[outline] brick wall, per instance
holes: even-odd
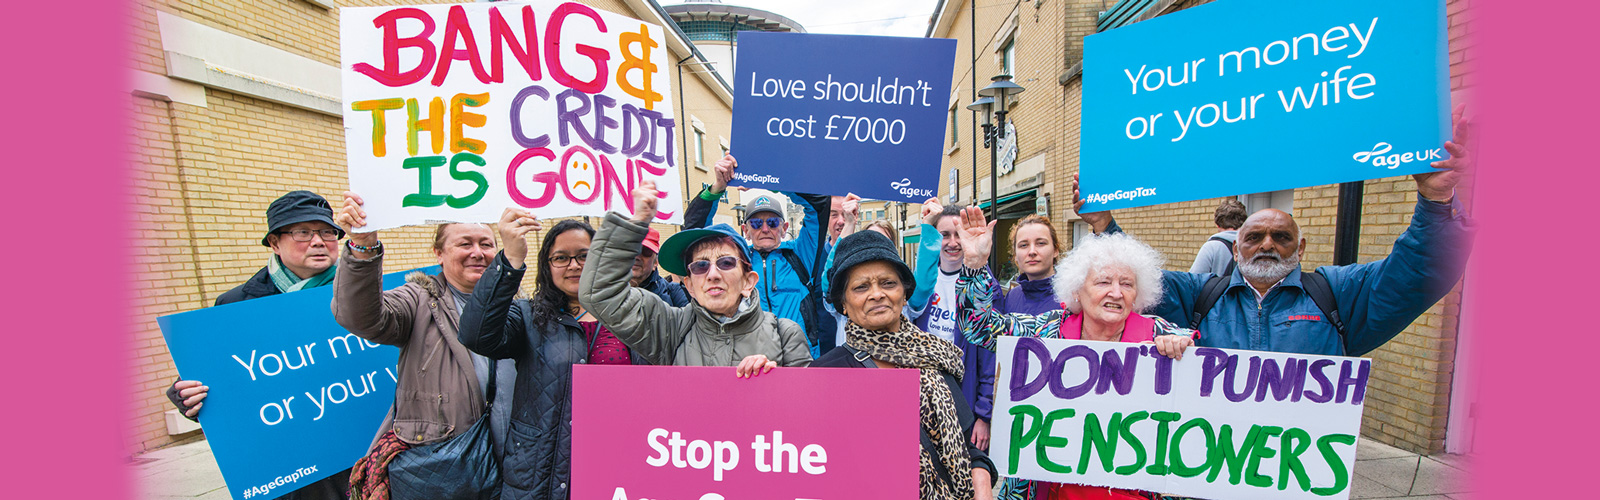
[[[135,453],[200,438],[200,432],[168,437],[162,413],[171,408],[162,391],[178,377],[155,320],[159,316],[210,306],[220,294],[236,286],[263,266],[271,251],[259,244],[267,228],[264,213],[269,202],[288,191],[305,188],[328,198],[338,209],[347,183],[342,119],[218,89],[205,89],[206,107],[176,102],[138,92],[130,96],[133,120],[128,134],[134,159],[135,263],[133,338],[128,350],[134,375],[129,385],[135,410],[129,417],[128,452]],[[338,13],[299,0],[196,2],[143,0],[133,9],[129,67],[157,74],[166,73],[155,12],[162,11],[328,64],[338,65]],[[681,117],[692,113],[702,121],[708,135],[706,157],[720,156],[716,136],[729,137],[730,109],[703,81],[685,71]],[[431,250],[433,227],[413,227],[384,231],[387,270],[399,270],[437,264]],[[689,172],[691,193],[710,176],[682,163],[689,156],[678,141],[680,167]],[[362,0],[340,2],[346,6],[442,3],[437,1]],[[622,1],[592,1],[587,4],[624,15],[630,11]],[[674,68],[663,68],[660,75],[678,81]],[[534,280],[526,279],[523,292],[531,294]],[[656,225],[668,236],[676,226]],[[538,252],[538,242],[532,242],[530,256]],[[673,53],[673,61],[686,56]]]
[[[977,12],[978,57],[975,62],[980,88],[988,84],[987,76],[998,73],[998,59],[993,57],[993,44],[1012,16],[1018,17],[1018,83],[1027,87],[1013,115],[1020,137],[1018,163],[1039,154],[1048,157],[1045,182],[1038,193],[1051,195],[1051,218],[1067,215],[1058,228],[1070,240],[1071,176],[1077,172],[1081,101],[1081,78],[1059,85],[1055,77],[1081,58],[1082,38],[1092,33],[1102,2],[1085,0],[1049,2],[980,3]],[[1370,355],[1374,360],[1362,435],[1418,453],[1443,452],[1460,301],[1458,288],[1390,342]],[[1123,228],[1164,253],[1168,270],[1187,270],[1203,241],[1214,232],[1213,212],[1220,198],[1117,211],[1117,220]],[[1407,176],[1366,181],[1364,188],[1359,261],[1368,262],[1386,257],[1396,237],[1408,226],[1416,199],[1415,183]],[[1334,221],[1337,209],[1337,185],[1300,188],[1294,191],[1294,215],[1307,241],[1305,268],[1332,264]],[[1459,94],[1469,90],[1472,79],[1467,0],[1446,0],[1452,90]],[[953,12],[954,22],[947,32],[934,34],[959,40],[954,80],[962,107],[969,101],[971,65],[965,65],[972,22],[970,4],[964,2]],[[967,147],[978,150],[978,178],[987,186],[988,153],[969,129],[968,112],[961,112],[961,150],[944,157],[942,174],[956,166],[966,180],[972,163]],[[1174,1],[1165,13],[1207,3],[1211,0]],[[1458,188],[1458,194],[1470,208],[1471,182]],[[970,188],[963,184],[962,199],[970,199]],[[941,184],[941,196],[948,194],[946,178]],[[1010,182],[1001,178],[1002,193]]]

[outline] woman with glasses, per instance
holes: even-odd
[[[459,340],[472,351],[496,359],[515,359],[517,367],[516,392],[512,399],[510,434],[502,463],[503,499],[541,498],[560,499],[569,497],[571,443],[571,366],[578,364],[637,364],[642,362],[600,321],[579,303],[579,279],[587,264],[594,229],[579,220],[561,220],[544,235],[537,257],[535,290],[532,299],[515,300],[526,271],[527,235],[540,231],[543,225],[527,211],[507,208],[498,225],[505,248],[490,264],[463,312]],[[632,257],[622,269],[627,274]]]
[[[692,299],[686,307],[672,307],[648,291],[629,286],[630,269],[656,213],[657,192],[654,183],[647,180],[633,190],[634,209],[631,220],[615,212],[608,213],[591,249],[590,264],[584,268],[580,284],[579,303],[609,327],[623,342],[652,364],[699,366],[739,366],[741,376],[778,366],[807,366],[812,361],[803,330],[794,322],[760,309],[756,286],[759,276],[751,270],[746,247],[733,228],[725,224],[678,232],[660,245],[660,265],[672,273],[687,276],[686,288]]]

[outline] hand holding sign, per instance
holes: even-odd
[[[1072,183],[1073,203],[1073,209],[1086,223],[1090,224],[1095,233],[1104,232],[1112,220],[1112,216],[1109,210],[1096,212],[1085,213],[1081,211],[1087,201],[1080,195],[1079,180],[1079,176],[1074,174]]]
[[[202,385],[200,381],[186,380],[179,380],[173,386],[177,391],[180,398],[183,398],[183,406],[188,409],[184,412],[186,417],[192,418],[196,418],[205,398],[209,392],[209,387]]]
[[[503,212],[499,222],[498,227],[504,246],[504,253],[507,261],[515,268],[523,268],[528,250],[526,239],[527,233],[540,231],[542,227],[536,216],[525,210],[513,208],[506,208]]]
[[[641,224],[647,224],[656,216],[659,194],[653,181],[646,180],[633,190],[633,203],[634,213],[632,221]]]
[[[1459,183],[1462,177],[1472,170],[1472,160],[1467,149],[1471,125],[1470,120],[1464,118],[1465,105],[1458,105],[1452,113],[1453,131],[1453,140],[1445,142],[1444,147],[1451,156],[1450,159],[1432,162],[1432,167],[1446,170],[1433,172],[1414,174],[1420,196],[1431,201],[1447,203],[1452,200],[1455,186]]]
[[[992,243],[994,226],[999,221],[990,221],[986,223],[982,209],[969,206],[963,210],[961,229],[958,233],[963,247],[965,268],[974,269],[982,269],[988,261]]]
[[[936,198],[930,198],[923,203],[921,211],[921,215],[924,223],[933,226],[937,226],[937,220],[944,209],[942,203]]]
[[[736,378],[751,378],[770,371],[778,366],[776,362],[769,359],[763,354],[756,354],[745,357],[736,367]]]
[[[714,166],[715,174],[715,178],[710,189],[712,193],[717,194],[724,192],[734,175],[734,171],[737,167],[737,161],[730,154],[726,154],[723,158],[717,161]]]
[[[376,245],[379,241],[376,231],[362,232],[357,232],[355,228],[366,227],[366,214],[363,208],[364,201],[359,195],[351,191],[345,191],[343,205],[339,214],[335,216],[335,221],[345,228],[350,237],[350,243],[355,246],[370,248]],[[376,254],[352,249],[357,258],[367,259]]]

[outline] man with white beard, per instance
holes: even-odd
[[[1452,158],[1431,163],[1438,171],[1415,175],[1419,198],[1409,228],[1397,238],[1388,257],[1373,262],[1319,267],[1313,273],[1300,270],[1306,242],[1291,215],[1270,208],[1251,215],[1239,230],[1235,248],[1236,270],[1226,277],[1211,274],[1164,271],[1162,301],[1149,312],[1199,331],[1198,346],[1324,355],[1360,356],[1385,344],[1445,295],[1461,277],[1471,245],[1472,225],[1456,204],[1454,188],[1471,168],[1466,146],[1468,123],[1462,119],[1462,107],[1454,112],[1454,140],[1443,145]],[[1120,231],[1109,211],[1079,214],[1099,233]],[[1082,207],[1075,178],[1073,192],[1075,209]]]

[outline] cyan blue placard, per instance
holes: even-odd
[[[1441,1],[1350,0],[1335,2],[1287,2],[1271,0],[1222,0],[1086,37],[1085,44],[1081,146],[1081,180],[1086,212],[1134,207],[1428,172],[1430,162],[1448,158],[1441,145],[1449,139],[1448,70]]]
[[[841,195],[854,193],[867,198],[919,203],[937,194],[956,41],[944,39],[742,31],[738,33],[730,146],[739,163],[733,185],[807,193]]]
[[[159,317],[158,322],[175,364],[183,379],[200,381],[210,388],[199,417],[232,498],[274,498],[350,467],[365,454],[394,398],[398,348],[367,343],[337,325],[330,310],[332,285]],[[402,285],[408,271],[385,274],[383,284],[386,290]],[[414,270],[437,274],[438,265]]]

